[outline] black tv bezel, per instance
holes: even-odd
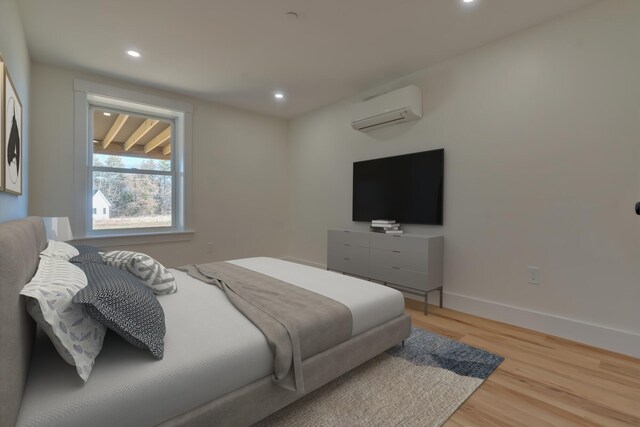
[[[440,226],[444,225],[444,187],[445,165],[445,148],[441,148],[437,149],[429,150],[399,155],[370,159],[353,162],[352,169],[352,222],[370,222],[370,220],[361,220],[355,218],[355,182],[356,184],[355,175],[355,164],[360,163],[412,156],[426,153],[437,152],[442,152],[442,173],[440,191],[438,198],[439,210],[439,222],[403,222],[402,219],[394,218],[378,218],[381,219],[390,219],[398,221],[400,223],[418,225],[423,225]]]

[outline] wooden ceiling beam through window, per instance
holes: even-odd
[[[169,144],[164,147],[163,146],[162,152],[165,156],[170,154],[171,152],[171,144]]]
[[[148,158],[152,159],[167,160],[171,159],[170,155],[163,154],[162,149],[153,150],[145,154],[143,145],[134,145],[129,151],[124,151],[124,143],[112,142],[107,149],[103,149],[100,143],[95,143],[93,153],[96,154],[100,154],[117,156],[134,157]]]
[[[171,138],[171,127],[168,127],[163,131],[155,137],[144,146],[144,153],[148,153],[153,150],[159,146],[163,143]]]
[[[102,142],[102,148],[104,149],[108,148],[111,143],[120,131],[129,117],[128,115],[119,114],[114,123],[110,129]]]
[[[149,132],[151,129],[159,123],[159,120],[151,119],[146,119],[128,138],[124,144],[124,150],[127,151]]]

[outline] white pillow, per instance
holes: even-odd
[[[48,245],[46,249],[39,254],[45,257],[59,259],[67,261],[75,256],[79,255],[79,251],[73,246],[61,241],[49,240]]]
[[[110,252],[102,253],[102,259],[108,265],[113,266],[128,272],[140,280],[156,294],[169,294],[177,292],[177,283],[172,273],[156,260],[146,254],[127,251],[112,251]]]
[[[22,289],[21,294],[27,296],[27,311],[49,337],[57,351],[66,362],[75,367],[80,377],[86,382],[89,377],[96,358],[101,349],[106,331],[106,327],[89,317],[83,305],[73,303],[72,298],[80,290],[87,286],[87,278],[83,271],[76,266],[66,261],[53,258],[42,257],[37,271],[32,280]]]

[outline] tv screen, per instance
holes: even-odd
[[[353,167],[353,221],[370,221],[378,219],[395,220],[400,223],[438,225],[443,225],[443,186],[444,164],[444,149],[434,150],[392,157],[356,162]]]

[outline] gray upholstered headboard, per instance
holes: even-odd
[[[0,426],[14,426],[18,414],[30,361],[31,351],[35,336],[35,324],[28,316],[24,308],[24,298],[19,295],[20,290],[28,283],[36,271],[39,260],[39,253],[45,249],[47,242],[45,229],[42,219],[38,217],[29,217],[24,219],[0,224]]]

